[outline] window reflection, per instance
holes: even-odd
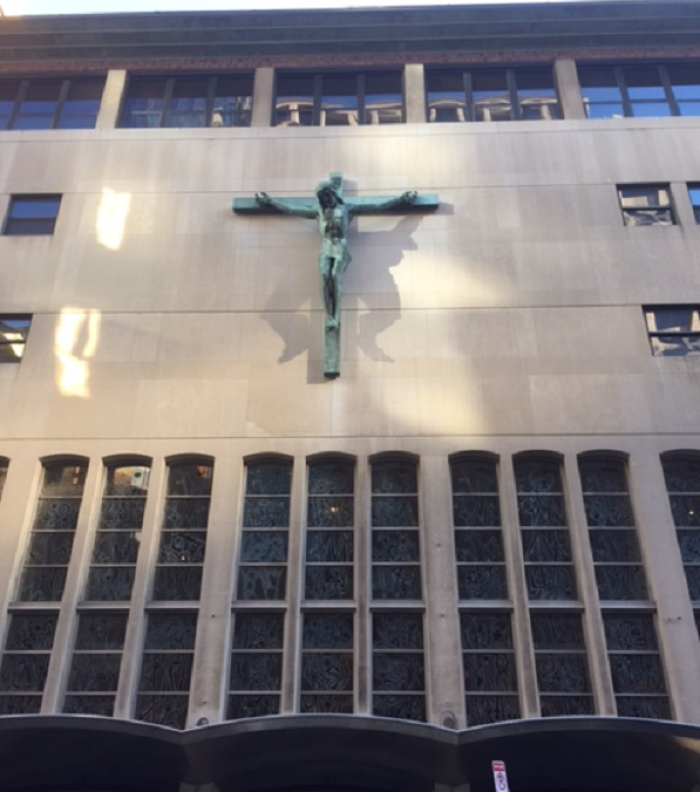
[[[665,65],[656,64],[623,67],[603,66],[578,66],[578,72],[585,110],[588,118],[659,117],[686,115],[691,116],[700,115],[700,67],[690,64]]]
[[[348,73],[309,74],[282,73],[277,76],[275,109],[272,123],[276,126],[353,126],[361,124],[376,124],[399,123],[403,122],[403,103],[400,71],[364,74]]]
[[[0,130],[90,129],[94,128],[99,110],[104,86],[104,78],[80,78],[82,79],[18,80],[0,82]]]
[[[495,121],[530,120],[549,120],[561,118],[561,113],[558,98],[553,82],[552,70],[548,68],[529,69],[491,69],[466,72],[458,71],[428,70],[426,76],[428,111],[429,122],[470,121],[488,122]]]
[[[700,307],[696,305],[673,305],[669,306],[649,306],[644,308],[648,334],[654,356],[687,356],[700,354]]]
[[[249,126],[252,112],[252,73],[223,75],[207,75],[199,77],[132,77],[129,84],[120,126],[128,128],[180,128]]]

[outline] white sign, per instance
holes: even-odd
[[[502,761],[492,761],[492,768],[494,779],[494,783],[496,792],[509,792],[509,789],[505,763]]]

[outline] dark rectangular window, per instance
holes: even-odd
[[[28,548],[20,581],[18,599],[27,602],[59,602],[63,596],[82,499],[87,466],[83,461],[63,462],[45,463],[43,479]]]
[[[664,475],[680,552],[686,578],[689,596],[694,606],[697,620],[700,611],[700,456],[677,455],[669,454],[662,460]]]
[[[0,81],[0,130],[94,129],[99,111],[105,82],[103,78],[88,78],[60,79],[43,79]]]
[[[635,524],[635,518],[627,480],[625,464],[621,458],[595,454],[586,454],[579,459],[579,470],[599,598],[605,603],[612,601],[646,601],[649,597],[645,572]]]
[[[671,719],[670,707],[666,691],[665,676],[660,656],[653,614],[626,612],[622,613],[603,613],[603,620],[610,668],[617,706],[617,714],[622,717],[661,719]]]
[[[532,611],[530,617],[535,653],[536,669],[542,715],[546,717],[595,714],[581,615],[577,613],[546,612]]]
[[[578,76],[587,117],[593,119],[608,118],[637,117],[700,116],[700,64],[649,64],[622,66],[578,66]]]
[[[13,613],[11,617],[0,669],[0,715],[39,713],[58,619],[58,613]]]
[[[171,77],[132,77],[129,81],[120,124],[124,128],[159,128],[242,127],[250,125],[252,107],[253,73],[213,75],[208,74]]]
[[[22,358],[24,354],[28,334],[31,323],[31,316],[27,315],[0,315],[0,363],[8,363],[19,362]]]
[[[419,613],[378,612],[372,616],[372,661],[373,715],[419,721],[425,721],[425,681],[423,615]]]
[[[354,643],[353,616],[351,612],[343,613],[316,612],[303,614],[300,712],[305,713],[353,713],[354,674],[353,649]]]
[[[403,96],[401,74],[398,70],[372,73],[327,73],[323,74],[281,73],[277,76],[275,109],[273,122],[274,126],[348,126],[399,123],[403,122]]]
[[[270,458],[249,461],[247,465],[246,489],[243,512],[243,526],[238,567],[237,599],[242,601],[271,600],[283,601],[286,595],[292,468],[288,460]]]
[[[514,465],[518,500],[517,501],[529,600],[576,600],[577,590],[562,480],[560,462],[556,458],[521,456],[514,460]]]
[[[435,122],[551,120],[563,117],[554,84],[552,68],[544,68],[457,70],[427,69],[426,74],[428,121]]]
[[[85,596],[85,600],[104,601],[125,601],[130,599],[135,572],[151,468],[142,464],[121,464],[108,467]]]
[[[353,600],[354,522],[354,466],[352,462],[340,459],[323,459],[309,464],[308,476],[306,555],[304,595],[306,600]]]
[[[508,600],[508,591],[501,523],[496,462],[488,457],[475,455],[456,458],[451,461],[452,498],[459,600]]]
[[[671,200],[670,188],[668,184],[633,184],[629,185],[618,185],[618,198],[625,226],[665,226],[672,225],[676,222]]]
[[[460,614],[460,624],[467,721],[468,727],[520,718],[518,691],[518,683],[510,613],[492,611],[488,612],[465,612]]]
[[[284,613],[247,612],[234,614],[234,622],[227,716],[229,720],[278,714],[280,710],[280,693],[282,684]]]
[[[373,600],[420,600],[422,596],[417,465],[413,460],[390,459],[373,462],[371,477],[371,527],[372,595]]]
[[[646,306],[644,310],[648,334],[653,355],[658,356],[687,356],[700,354],[700,305],[672,305],[670,306]]]
[[[180,729],[185,729],[189,702],[190,684],[194,654],[197,620],[197,613],[166,613],[158,612],[149,614],[136,705],[136,719]]]
[[[200,594],[206,544],[213,471],[213,466],[203,459],[194,459],[170,464],[169,468],[165,511],[156,566],[153,593],[153,599],[159,601],[194,601],[199,599]]]
[[[119,678],[123,646],[126,632],[127,613],[86,613],[81,615],[67,684],[67,692],[63,709],[64,713],[96,715],[108,717],[112,716]]]
[[[11,199],[4,229],[4,235],[53,235],[61,201],[61,195],[13,195]]]

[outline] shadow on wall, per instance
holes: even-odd
[[[394,277],[390,270],[401,263],[405,251],[416,249],[416,244],[412,239],[412,234],[417,230],[422,218],[414,216],[402,219],[391,231],[371,232],[372,246],[381,250],[381,255],[372,263],[373,271],[369,279],[373,285],[372,294],[381,294],[382,309],[376,313],[371,313],[371,308],[361,292],[358,296],[370,311],[360,315],[357,342],[358,346],[372,361],[394,362],[379,344],[377,337],[401,318],[401,297]],[[289,298],[288,285],[279,278],[268,304],[269,311],[265,315],[265,320],[284,342],[284,347],[278,359],[278,363],[288,362],[322,343],[323,328],[322,317],[316,322],[310,320],[310,312],[295,311],[290,313],[271,310],[282,299]],[[368,248],[359,251],[356,246],[348,271],[364,266],[363,258]],[[315,250],[309,256],[308,266],[317,267]],[[349,242],[353,254],[353,238],[357,239],[359,234],[351,232]],[[391,238],[391,244],[382,245],[382,237]],[[299,295],[299,302],[308,298],[304,295]],[[313,333],[319,333],[319,341],[313,338]],[[347,273],[344,279],[347,285]]]

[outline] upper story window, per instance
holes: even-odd
[[[618,185],[618,197],[625,226],[673,225],[676,221],[671,201],[669,184],[633,184],[633,185]]]
[[[0,130],[90,129],[94,128],[100,107],[104,84],[104,78],[81,78],[79,79],[44,79],[0,81]]]
[[[24,354],[28,334],[31,323],[31,316],[25,315],[0,315],[0,363],[15,362],[19,362]]]
[[[121,119],[120,126],[130,128],[238,127],[251,125],[253,73],[204,76],[160,77],[130,77]]]
[[[320,74],[298,73],[282,73],[277,76],[275,108],[273,122],[274,126],[354,126],[362,124],[379,124],[400,123],[404,121],[402,82],[399,70],[373,73],[334,73]]]
[[[653,354],[659,356],[683,356],[700,354],[700,305],[672,305],[670,306],[648,306],[644,308],[648,334]]]
[[[558,97],[554,86],[552,69],[548,68],[524,69],[490,69],[468,71],[446,70],[427,70],[426,75],[428,118],[429,122],[441,122],[547,120],[562,118]]]
[[[11,199],[3,233],[7,235],[53,235],[61,201],[61,195],[14,195]]]
[[[700,65],[686,64],[645,65],[622,67],[598,66],[578,66],[578,72],[586,115],[590,118],[689,116],[700,115]]]

